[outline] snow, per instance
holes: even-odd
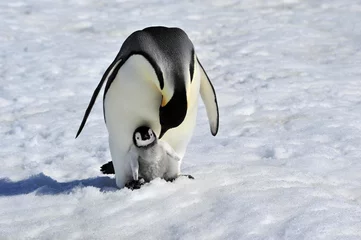
[[[361,100],[361,1],[272,0],[166,1],[67,1],[0,1],[0,131],[1,135],[0,150],[0,239],[267,239],[361,239]],[[113,177],[101,175],[99,167],[110,160],[107,136],[100,97],[79,139],[74,138],[92,93],[105,70],[112,61],[125,38],[132,32],[150,25],[177,26],[183,28],[194,42],[197,54],[216,88],[220,110],[220,131],[216,137],[211,136],[204,106],[200,105],[197,127],[182,166],[183,172],[194,175],[195,180],[181,178],[171,184],[157,178],[139,190],[116,189]]]

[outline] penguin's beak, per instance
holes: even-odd
[[[169,101],[169,98],[167,101],[167,98],[163,95],[162,94],[162,98],[161,107],[162,107],[166,106]]]

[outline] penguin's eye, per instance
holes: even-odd
[[[135,136],[137,140],[140,140],[140,134],[138,133],[136,133],[136,136]]]

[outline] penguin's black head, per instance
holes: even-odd
[[[142,127],[138,127],[134,132],[133,137],[133,142],[136,147],[149,147],[153,145],[157,142],[157,138],[155,134],[152,129],[146,126],[140,126]]]

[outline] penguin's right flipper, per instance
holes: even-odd
[[[114,167],[112,161],[109,161],[109,162],[101,166],[100,171],[104,174],[115,174]]]
[[[127,156],[126,156],[129,160],[132,173],[133,179],[134,181],[138,181],[139,179],[139,166],[138,157],[139,157],[137,153],[136,154],[135,146],[133,146]]]
[[[113,71],[116,67],[119,70],[118,66],[121,61],[121,58],[119,61],[116,57],[113,62],[111,64],[107,69],[103,75],[101,80],[94,91],[91,99],[83,117],[82,121],[80,125],[77,133],[75,138],[77,138],[81,132],[84,126],[91,111],[94,104],[101,89],[103,85],[108,79],[110,77],[115,77],[117,73],[117,71],[113,73]]]
[[[217,99],[215,91],[213,86],[198,58],[197,57],[197,61],[200,68],[201,77],[200,90],[201,97],[205,105],[208,118],[211,130],[212,135],[214,136],[217,134],[219,126],[219,113]]]

